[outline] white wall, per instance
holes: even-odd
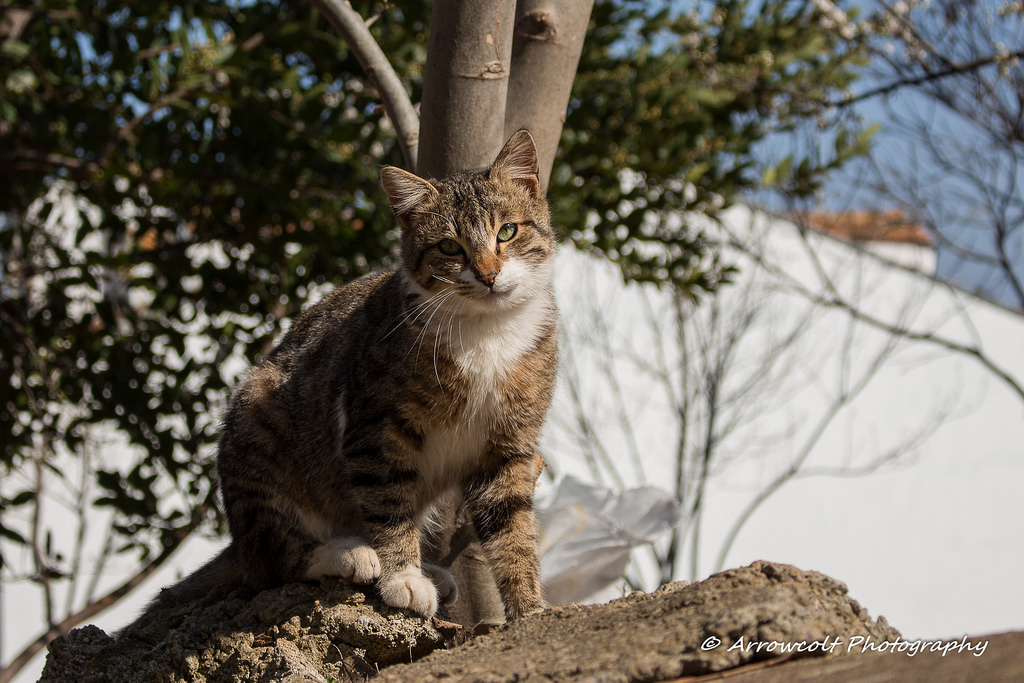
[[[734,422],[720,434],[703,516],[696,579],[715,571],[718,551],[741,510],[812,444],[802,470],[859,469],[892,451],[899,457],[873,474],[857,477],[818,476],[790,481],[766,500],[740,532],[723,565],[728,568],[764,558],[822,571],[848,583],[854,598],[913,637],[943,637],[1024,628],[1024,593],[1015,584],[1024,563],[1021,544],[1024,498],[1017,492],[1024,470],[1024,399],[972,356],[927,341],[899,340],[835,307],[810,302],[816,297],[853,302],[867,317],[970,347],[1024,384],[1024,318],[819,235],[801,236],[793,225],[739,208],[729,213],[727,237],[745,243],[754,255],[727,249],[743,270],[736,284],[691,313],[686,337],[722,340],[741,311],[752,312],[723,384],[730,400],[720,408],[719,420]],[[657,364],[658,357],[679,358],[669,295],[654,288],[622,285],[614,267],[566,249],[560,258],[558,293],[562,308],[566,373],[579,366],[576,401],[562,381],[546,439],[553,470],[609,483],[613,467],[628,485],[646,483],[671,488],[680,431],[661,382],[638,368],[638,360]],[[612,467],[589,467],[580,444],[603,442]],[[864,388],[830,420],[824,420],[840,395],[864,379]],[[578,404],[585,404],[592,436],[580,439]],[[691,449],[701,445],[702,420],[687,435]],[[782,343],[804,317],[807,329],[790,343]],[[708,363],[698,351],[688,356],[690,367]],[[622,414],[636,436],[627,437]],[[828,425],[814,441],[818,424]]]

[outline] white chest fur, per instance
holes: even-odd
[[[486,448],[497,409],[497,405],[489,406],[475,413],[467,414],[452,426],[439,426],[425,436],[419,464],[420,474],[428,492],[428,497],[432,498],[459,483],[468,467],[479,458]]]
[[[485,395],[501,383],[518,359],[534,348],[553,315],[553,308],[548,297],[534,299],[523,305],[491,314],[476,315],[463,317],[448,331],[446,342],[454,358],[473,386],[474,393]]]
[[[421,473],[432,490],[439,491],[458,482],[460,473],[483,453],[502,409],[501,388],[508,374],[520,358],[535,347],[554,315],[554,309],[549,296],[539,296],[522,305],[488,314],[461,317],[451,326],[443,340],[468,382],[468,400],[462,412],[451,426],[441,426],[426,435],[423,448]]]

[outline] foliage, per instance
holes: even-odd
[[[868,136],[843,128],[837,133],[834,158],[787,158],[765,175],[755,165],[759,143],[808,121],[821,122],[828,114],[827,104],[851,84],[864,54],[848,24],[837,25],[835,6],[772,0],[762,3],[726,0],[715,3],[697,3],[691,12],[677,13],[665,8],[652,12],[647,2],[599,2],[595,6],[575,85],[560,156],[551,178],[556,218],[576,246],[604,253],[620,263],[627,278],[660,282],[668,280],[693,295],[714,288],[729,276],[729,265],[720,263],[700,232],[680,222],[680,210],[714,217],[736,197],[768,180],[792,193],[813,193],[826,172],[866,150]],[[577,217],[589,215],[584,225]]]
[[[0,501],[0,536],[9,543],[41,547],[38,508],[45,495],[44,478],[65,479],[61,458],[81,459],[100,430],[114,431],[133,447],[99,459],[88,474],[96,493],[90,501],[115,511],[112,538],[146,562],[213,517],[210,456],[221,408],[240,368],[260,353],[319,288],[389,263],[395,224],[376,180],[380,163],[402,164],[392,133],[374,92],[354,59],[307,2],[277,1],[133,0],[115,5],[103,0],[36,1],[0,8],[0,436],[5,484]],[[767,135],[821,114],[827,101],[851,82],[859,48],[827,25],[828,14],[814,5],[782,1],[701,3],[690,13],[648,9],[648,3],[597,1],[550,190],[556,220],[572,243],[617,260],[628,278],[670,281],[694,294],[716,287],[729,276],[701,234],[686,225],[681,210],[713,214],[764,177],[751,169],[754,149]],[[413,3],[374,14],[373,33],[418,102],[430,8]],[[808,159],[776,171],[778,181],[809,188],[833,160]],[[49,549],[37,554],[32,578],[40,584],[73,573],[71,559]],[[369,3],[353,3],[364,17],[377,9]]]
[[[209,460],[196,460],[214,440],[219,409],[234,377],[222,370],[231,353],[251,359],[311,294],[312,285],[351,276],[388,261],[391,218],[376,195],[378,163],[397,162],[389,130],[358,65],[308,6],[283,4],[198,2],[121,3],[115,11],[104,2],[39,3],[29,8],[24,29],[3,41],[0,122],[0,205],[8,217],[0,236],[4,272],[0,302],[0,359],[4,465],[12,470],[29,460],[81,450],[88,426],[105,421],[148,454],[97,473],[101,504],[117,509],[122,540],[147,552],[166,540],[142,531],[194,525],[195,504],[209,503]],[[400,69],[423,52],[407,33],[383,29],[400,39],[388,47]],[[156,502],[171,487],[184,494],[177,510],[159,509]],[[6,492],[8,508],[31,502],[23,491]],[[383,15],[380,23],[397,25],[409,16]],[[422,16],[403,31],[422,30]]]

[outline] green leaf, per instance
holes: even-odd
[[[4,538],[9,541],[21,545],[27,545],[26,539],[17,532],[0,524],[0,537]]]
[[[16,495],[7,502],[10,507],[15,507],[23,505],[35,499],[36,493],[31,490],[25,490]]]
[[[684,180],[687,182],[693,183],[704,177],[711,169],[711,162],[707,160],[696,163],[690,170],[685,173]]]
[[[0,54],[12,57],[16,59],[22,59],[31,54],[32,48],[30,44],[19,40],[9,39],[5,39],[0,44]]]

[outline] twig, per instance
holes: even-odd
[[[120,586],[98,599],[90,602],[81,609],[53,625],[43,634],[27,646],[0,671],[0,683],[9,683],[14,677],[34,656],[56,638],[70,632],[75,626],[97,614],[114,604],[139,585],[162,565],[198,527],[204,515],[198,514],[192,523],[177,530],[154,559]]]
[[[380,94],[386,111],[394,126],[406,162],[410,169],[416,170],[418,159],[419,120],[411,101],[400,79],[359,14],[344,0],[311,0],[320,9],[354,54],[371,82]]]
[[[988,357],[980,347],[967,345],[927,332],[918,332],[901,325],[888,323],[866,313],[839,295],[829,280],[826,284],[832,293],[828,296],[814,292],[800,283],[789,273],[768,263],[763,256],[747,248],[741,243],[733,242],[733,245],[748,254],[760,266],[779,277],[795,291],[816,304],[845,311],[853,318],[865,323],[874,328],[909,340],[925,342],[950,351],[962,354],[977,361],[1020,398],[1024,400],[1024,384],[1020,383],[1005,369],[1001,367]]]
[[[927,72],[916,77],[899,79],[878,87],[828,103],[832,107],[843,107],[876,97],[889,94],[905,87],[914,87],[945,78],[972,72],[985,67],[997,64],[1001,61],[1009,58],[1024,59],[1024,50],[1020,50],[1004,55],[992,55],[961,63],[952,63],[942,69]]]

